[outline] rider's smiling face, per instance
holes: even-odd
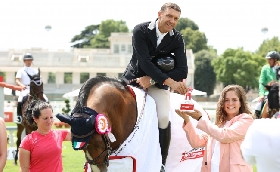
[[[176,26],[179,19],[181,13],[171,8],[167,8],[163,11],[159,11],[158,14],[158,27],[161,33],[164,33],[169,32]]]

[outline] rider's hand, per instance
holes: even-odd
[[[21,85],[22,90],[28,89],[27,88],[27,86],[25,85]]]
[[[137,78],[136,83],[137,83],[145,90],[149,87],[151,86],[150,79],[152,78],[148,76],[142,76],[144,77]]]
[[[264,96],[260,96],[258,99],[258,102],[260,102],[264,100]]]
[[[172,80],[174,79],[168,78],[169,79],[165,80],[164,84],[168,86],[169,86],[171,91],[173,90],[178,92],[179,94],[184,95],[188,92],[188,89],[185,83],[183,82],[179,82]]]

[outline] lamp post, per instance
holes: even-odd
[[[264,40],[263,38],[264,42],[266,39],[266,35],[268,32],[268,28],[267,27],[263,27],[262,26],[261,31],[263,34],[264,36]]]
[[[46,41],[47,41],[48,47],[49,51],[50,49],[51,40],[50,42],[51,39],[49,33],[47,36],[48,37]],[[48,34],[52,29],[52,26],[48,24],[45,26],[45,30],[47,31]]]

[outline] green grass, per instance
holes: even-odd
[[[6,126],[16,126],[16,123],[14,122],[5,122]]]
[[[83,151],[74,151],[71,145],[71,142],[67,141],[68,142],[63,142],[62,158],[63,162],[63,166],[64,172],[76,172],[83,171],[83,165],[85,161],[85,159]],[[7,160],[6,165],[4,169],[4,172],[14,172],[19,171],[19,166],[20,165],[16,166],[13,164],[14,160]]]

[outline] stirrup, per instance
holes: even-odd
[[[167,172],[166,169],[165,165],[162,164],[160,172]]]
[[[18,124],[21,124],[22,122],[22,117],[21,116],[17,116],[17,118],[14,122]]]

